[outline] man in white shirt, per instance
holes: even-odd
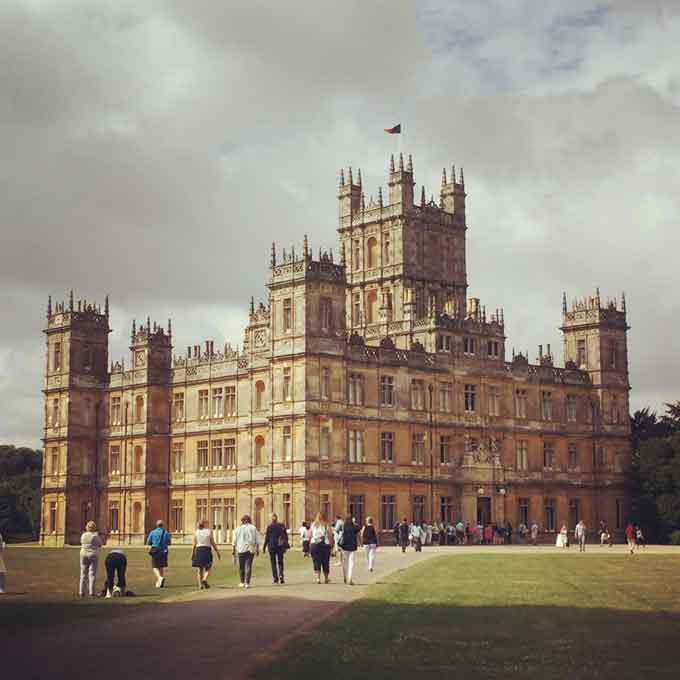
[[[575,528],[575,538],[578,542],[580,552],[585,552],[586,548],[586,541],[587,529],[585,523],[581,519],[577,524]]]
[[[251,522],[250,516],[246,514],[241,519],[241,525],[235,530],[233,540],[233,554],[238,556],[240,579],[240,587],[248,589],[250,585],[252,570],[252,565],[254,557],[259,554],[259,534],[257,529]]]

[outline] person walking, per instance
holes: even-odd
[[[367,558],[369,572],[373,572],[378,544],[378,537],[373,522],[373,518],[369,516],[366,518],[365,525],[361,532],[361,539]]]
[[[343,559],[342,558],[343,568],[343,579],[346,584],[353,585],[352,577],[356,552],[358,548],[357,537],[358,529],[350,515],[345,518],[342,532],[338,544],[342,551]]]
[[[240,580],[240,587],[248,589],[251,581],[253,560],[259,553],[259,534],[256,527],[251,522],[250,515],[244,514],[241,519],[241,525],[235,530],[233,540],[233,555],[238,557]]]
[[[299,531],[302,549],[303,557],[308,558],[310,550],[310,533],[309,526],[306,521],[303,521]]]
[[[531,541],[533,546],[537,545],[538,534],[539,532],[539,528],[536,522],[534,522],[531,527]]]
[[[152,570],[156,578],[155,588],[163,588],[165,585],[165,569],[168,565],[169,546],[171,543],[171,535],[166,531],[162,520],[156,521],[156,528],[149,533],[146,543],[150,547],[149,554],[151,557]]]
[[[80,565],[80,576],[79,593],[80,597],[84,597],[86,593],[86,586],[90,596],[95,597],[95,581],[99,555],[102,547],[102,542],[97,530],[96,524],[92,521],[88,521],[86,525],[85,530],[81,536]]]
[[[263,548],[263,553],[269,551],[273,582],[275,584],[284,584],[284,554],[290,548],[286,527],[282,524],[278,522],[278,516],[273,512],[270,517],[271,521],[266,530]]]
[[[442,546],[446,545],[446,530],[445,523],[441,522],[438,529],[439,533],[439,545]]]
[[[105,584],[105,598],[126,596],[126,580],[127,558],[123,548],[113,548],[107,555],[105,559],[105,567],[107,576]],[[117,585],[114,584],[117,576]]]
[[[399,542],[403,553],[405,553],[409,542],[409,537],[410,531],[408,521],[405,516],[398,526]]]
[[[586,546],[587,528],[583,520],[579,520],[575,528],[574,533],[575,540],[578,542],[579,548],[579,552],[586,552]]]
[[[415,552],[422,552],[422,548],[423,542],[425,536],[425,532],[423,528],[420,523],[416,522],[412,525],[410,533],[413,545]]]
[[[626,528],[625,531],[627,542],[630,551],[630,555],[634,553],[635,545],[635,531],[632,523],[629,523]]]
[[[330,583],[329,572],[331,547],[333,543],[333,532],[324,513],[319,512],[310,527],[310,552],[317,583],[321,583],[321,572],[323,571],[326,584]]]
[[[5,545],[2,534],[0,532],[0,595],[6,594],[6,589],[5,591],[6,583],[5,579],[6,573],[6,568],[4,560],[3,555],[5,549]]]
[[[209,589],[208,577],[213,563],[212,550],[214,549],[219,559],[221,559],[221,554],[214,540],[213,531],[209,526],[207,521],[203,520],[199,522],[198,527],[195,533],[192,551],[192,567],[197,568],[198,585],[200,590]]]
[[[638,525],[636,525],[635,530],[635,541],[637,548],[641,547],[646,548],[646,542],[641,527]]]

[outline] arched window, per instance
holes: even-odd
[[[139,502],[135,502],[133,506],[133,533],[142,533],[142,504]]]
[[[143,470],[143,450],[142,446],[134,446],[133,473],[141,473]]]
[[[378,249],[378,240],[374,237],[370,237],[367,242],[367,268],[371,268],[379,266],[378,265],[379,254]]]
[[[264,464],[264,447],[265,441],[263,436],[259,435],[255,438],[255,457],[254,464],[259,466]]]
[[[255,385],[255,406],[256,410],[262,410],[264,407],[264,397],[265,385],[263,381],[257,381]]]
[[[255,498],[255,525],[258,530],[261,530],[263,526],[264,501],[260,498]]]
[[[140,395],[136,397],[135,402],[135,422],[138,423],[143,422],[144,418],[144,397]]]

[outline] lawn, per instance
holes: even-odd
[[[0,598],[0,635],[4,627],[26,625],[39,626],[91,617],[124,615],[130,606],[153,605],[163,601],[173,601],[200,594],[197,587],[196,570],[191,567],[191,548],[185,546],[171,548],[166,587],[160,590],[155,588],[147,547],[131,547],[126,550],[128,560],[127,577],[128,588],[135,593],[135,597],[104,599],[78,598],[79,564],[79,549],[71,547],[63,548],[46,548],[9,546],[3,554],[8,571],[7,578],[8,594]],[[238,569],[232,562],[230,545],[222,549],[223,559],[215,562],[210,577],[210,583],[213,588],[237,587],[239,580]],[[255,559],[253,578],[255,582],[262,579],[270,583],[271,577],[268,554]],[[106,575],[104,567],[105,548],[102,553],[97,573],[97,591],[102,588]],[[289,551],[285,561],[291,568],[303,562],[299,551]]]
[[[370,589],[367,597],[356,602],[306,636],[293,639],[270,664],[257,670],[256,678],[414,678],[420,677],[499,678],[512,677],[531,678],[646,679],[680,677],[680,555],[585,554],[469,555],[458,552],[419,564]]]

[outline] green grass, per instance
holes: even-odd
[[[69,622],[76,619],[121,616],[132,607],[156,604],[163,601],[182,599],[195,594],[200,595],[197,588],[196,570],[191,567],[191,548],[182,546],[171,548],[169,566],[166,572],[166,588],[155,589],[148,548],[132,547],[126,549],[128,561],[127,586],[137,596],[111,599],[78,598],[79,568],[79,548],[47,548],[10,546],[3,552],[7,570],[7,584],[8,594],[0,599],[0,636],[4,627],[15,627],[23,625],[42,626]],[[230,546],[224,546],[222,561],[215,560],[209,581],[213,588],[237,587],[239,581],[238,568],[233,565]],[[267,584],[271,579],[268,555],[260,555],[254,562],[254,582],[264,579]],[[98,566],[96,587],[100,591],[106,577],[104,559],[108,551],[104,548]],[[299,551],[290,551],[286,557],[286,563],[291,568],[303,562]]]
[[[267,667],[257,670],[256,678],[322,678],[326,677],[379,678],[457,677],[462,678],[582,678],[643,679],[680,677],[680,556],[655,555],[472,555],[456,554],[422,563],[369,590],[369,594],[308,635],[292,640]]]

